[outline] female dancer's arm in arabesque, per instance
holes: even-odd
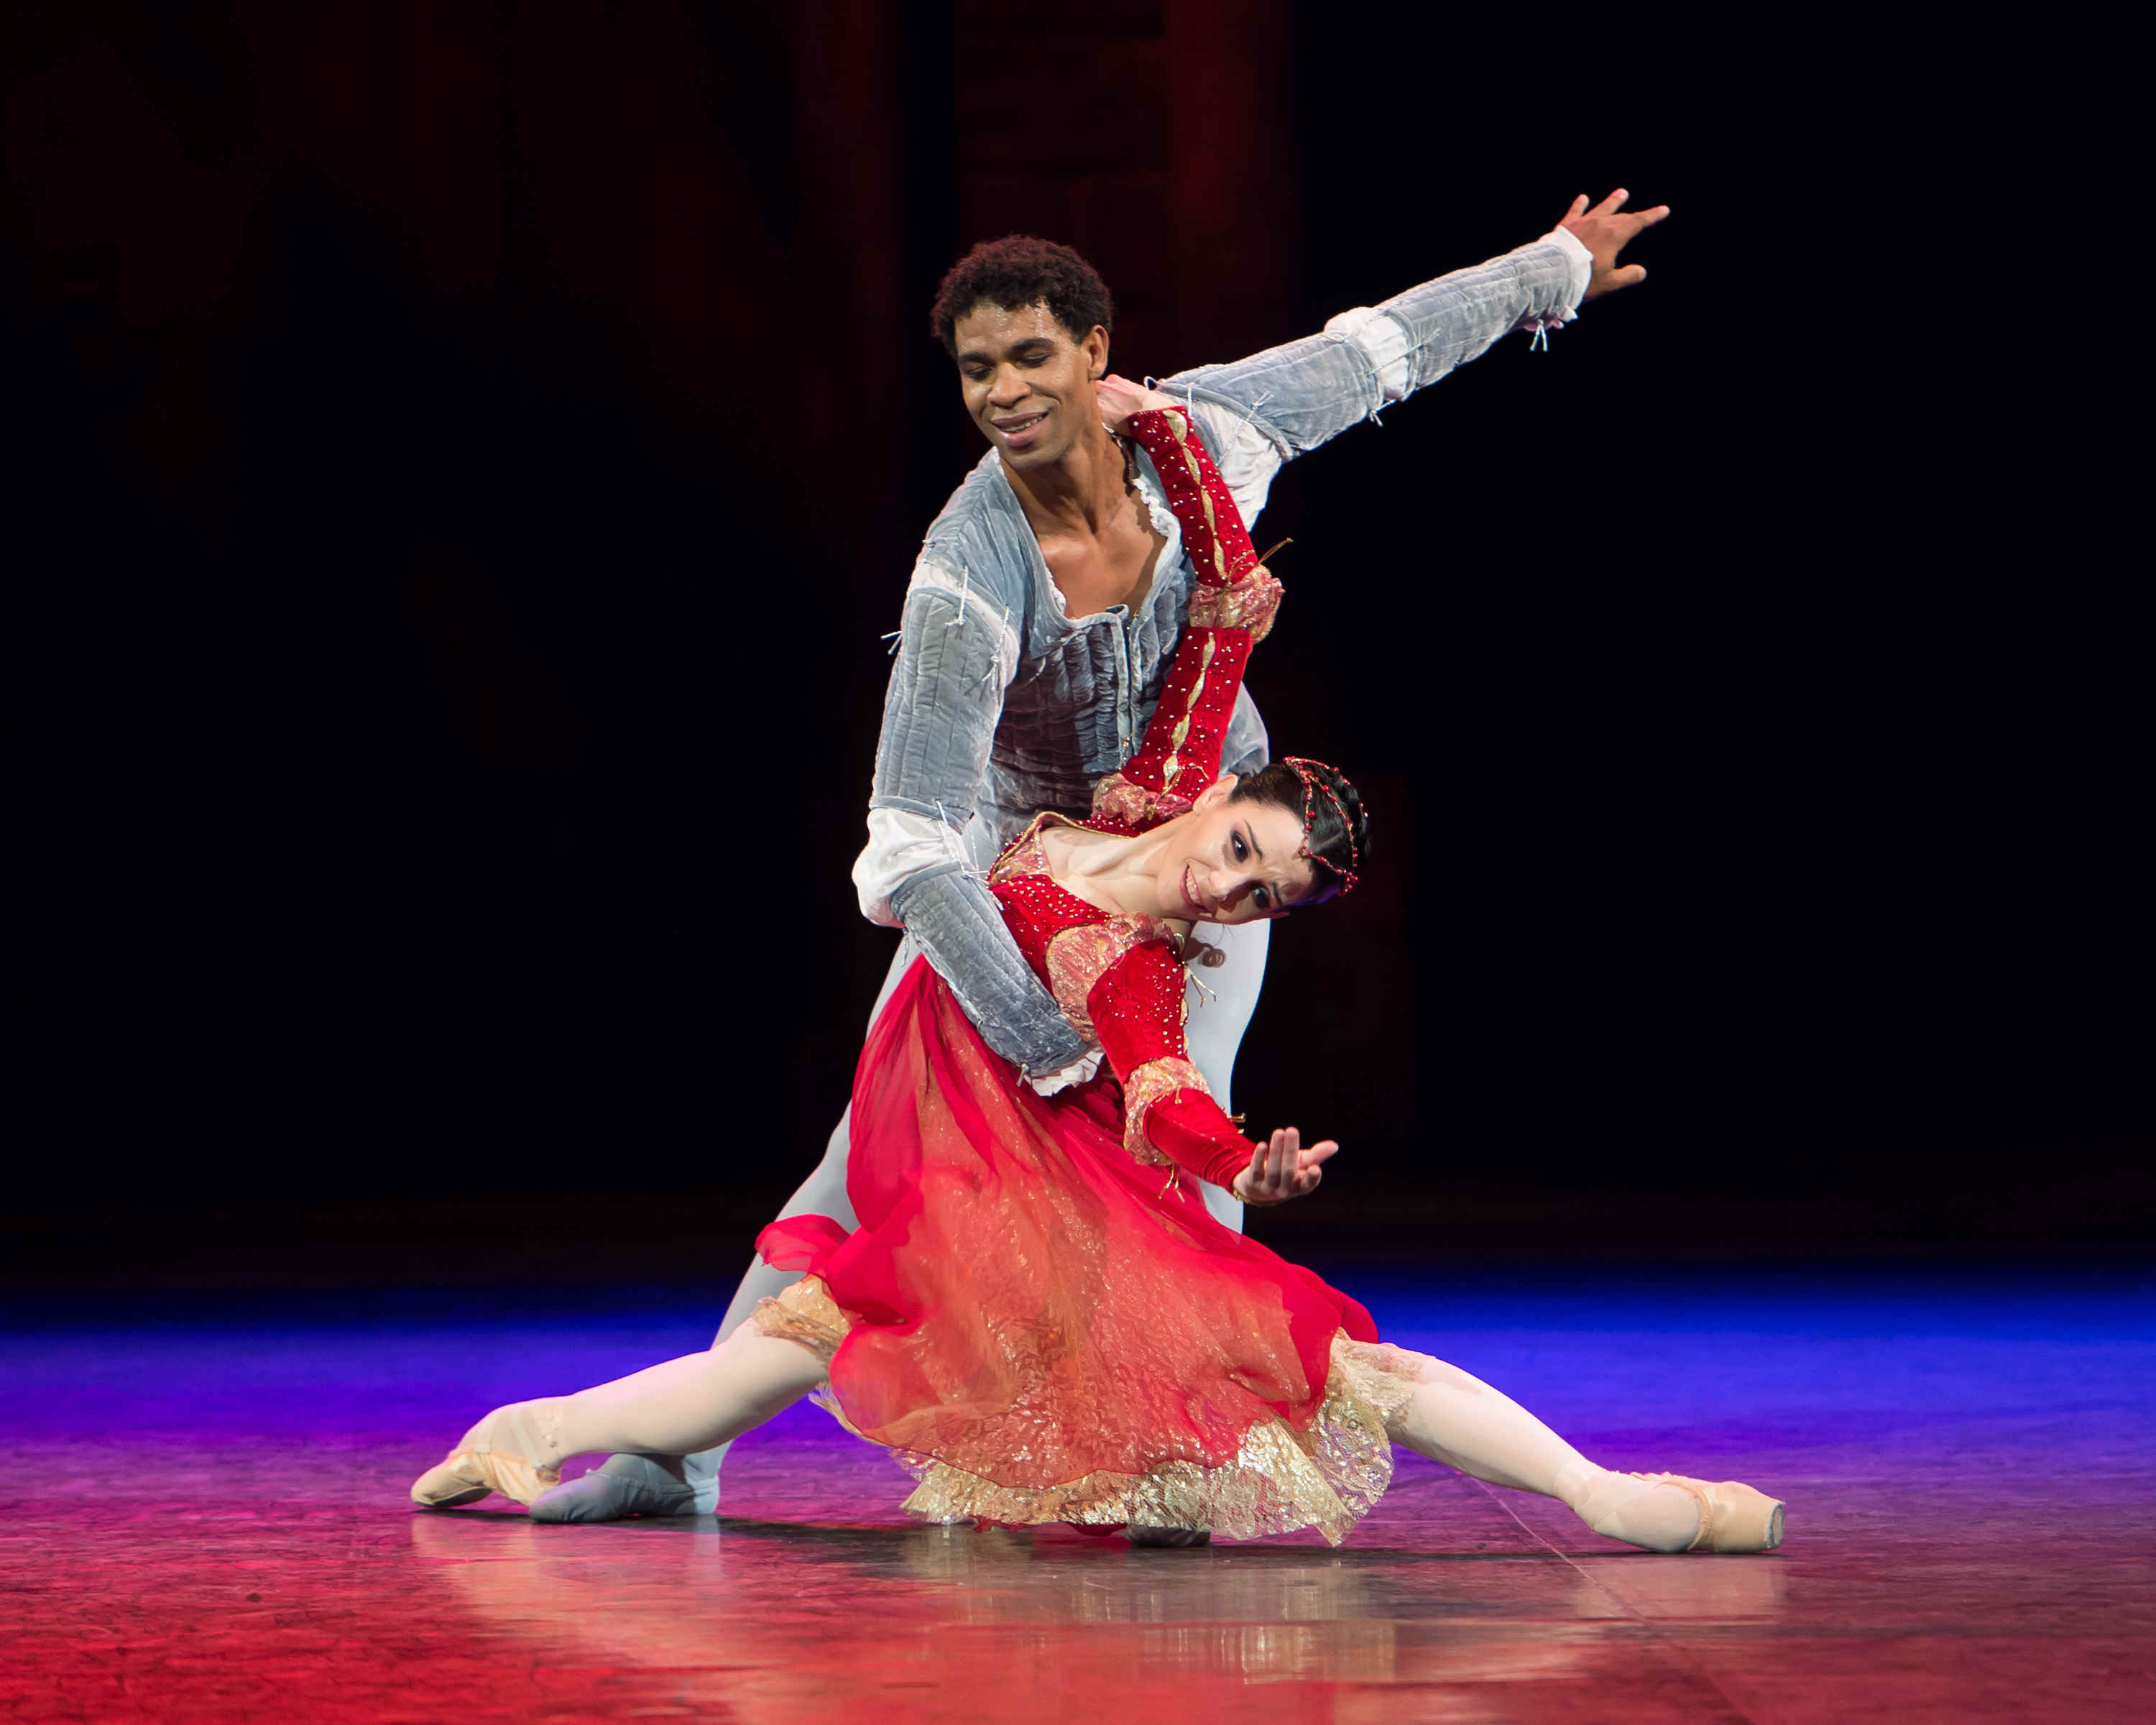
[[[1186,409],[1164,395],[1111,377],[1098,387],[1106,423],[1142,443],[1159,471],[1198,579],[1192,614],[1142,746],[1121,773],[1123,795],[1143,801],[1186,795],[1217,777],[1227,726],[1254,636],[1264,633],[1278,588],[1257,562],[1241,516]],[[1132,950],[1095,983],[1088,1006],[1106,1057],[1139,1115],[1138,1129],[1152,1148],[1212,1183],[1229,1187],[1246,1204],[1273,1204],[1313,1190],[1337,1144],[1328,1140],[1305,1148],[1296,1127],[1281,1128],[1254,1144],[1219,1108],[1188,1061],[1182,1029],[1183,970],[1179,956],[1157,942]],[[1245,608],[1225,602],[1233,588],[1239,598],[1258,600],[1256,629],[1209,626],[1198,619],[1216,614],[1240,614]],[[1173,814],[1173,801],[1146,814],[1132,809],[1124,817],[1140,829]],[[1192,1081],[1161,1091],[1173,1076]]]
[[[1268,632],[1280,596],[1279,583],[1259,563],[1238,507],[1185,406],[1112,377],[1098,386],[1104,421],[1138,444],[1150,458],[1182,529],[1183,546],[1194,574],[1186,621],[1147,732],[1137,752],[1095,788],[1094,815],[1139,832],[1183,812],[1216,777],[1250,651]]]

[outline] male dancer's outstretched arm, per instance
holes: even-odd
[[[1332,317],[1321,333],[1234,362],[1190,368],[1163,381],[1158,388],[1192,407],[1246,521],[1254,522],[1278,467],[1444,377],[1514,330],[1546,331],[1573,320],[1581,302],[1645,280],[1643,266],[1618,264],[1619,254],[1632,238],[1668,216],[1667,205],[1627,213],[1628,193],[1620,187],[1595,206],[1579,196],[1550,234],[1491,260],[1424,282],[1373,307],[1358,307]]]

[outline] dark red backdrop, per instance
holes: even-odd
[[[1955,482],[1940,393],[1858,270],[1903,256],[1932,159],[1876,60],[1818,61],[1763,23],[1682,33],[1440,32],[1280,0],[1062,6],[582,4],[17,8],[9,14],[0,278],[13,413],[10,965],[29,1026],[8,1106],[34,1265],[124,1267],[272,1238],[438,1266],[476,1235],[687,1242],[671,1263],[732,1262],[834,1117],[889,940],[855,916],[848,882],[896,606],[920,529],[974,454],[922,308],[957,249],[1014,228],[1077,244],[1117,291],[1116,365],[1136,374],[1236,354],[1542,232],[1574,193],[1623,182],[1677,212],[1640,250],[1654,278],[1530,356],[1522,340],[1288,473],[1260,531],[1292,534],[1291,613],[1256,687],[1281,744],[1346,762],[1375,804],[1383,859],[1364,894],[1283,932],[1238,1101],[1347,1141],[1325,1199],[1270,1225],[1330,1239],[1669,1243],[2137,1236],[2150,1224],[2144,1024],[2122,923],[2139,743],[2121,634],[2099,599],[2020,598],[1985,578],[1998,547],[1937,501]]]

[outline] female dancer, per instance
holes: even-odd
[[[808,1273],[714,1348],[588,1390],[497,1409],[413,1486],[415,1502],[449,1507],[496,1491],[528,1503],[575,1454],[615,1450],[687,1454],[729,1440],[819,1388],[849,1429],[889,1448],[920,1480],[906,1507],[930,1521],[1123,1527],[1144,1544],[1317,1528],[1337,1545],[1389,1483],[1393,1441],[1491,1482],[1558,1497],[1596,1531],[1651,1550],[1761,1551],[1779,1541],[1783,1505],[1743,1485],[1602,1470],[1495,1389],[1442,1362],[1383,1344],[1360,1304],[1211,1218],[1185,1171],[1264,1204],[1312,1190],[1336,1145],[1303,1146],[1292,1127],[1253,1145],[1214,1103],[1183,1047],[1184,966],[1205,960],[1193,926],[1279,916],[1353,889],[1368,845],[1367,816],[1342,774],[1291,757],[1244,781],[1217,773],[1225,728],[1250,649],[1269,629],[1280,596],[1188,415],[1161,395],[1131,391],[1103,396],[1159,470],[1199,576],[1188,621],[1142,752],[1099,787],[1091,821],[1040,815],[1001,856],[988,880],[1019,947],[1111,1070],[1045,1096],[988,1050],[925,959],[905,977],[872,1029],[856,1073],[848,1189],[860,1227],[808,1215],[775,1222],[757,1243],[767,1262]]]

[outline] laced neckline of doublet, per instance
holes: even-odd
[[[1127,482],[1135,488],[1155,530],[1165,541],[1154,566],[1154,577],[1140,605],[1150,608],[1163,591],[1163,571],[1172,573],[1188,560],[1180,523],[1167,500],[1165,489],[1147,452],[1133,440],[1111,432],[1126,457]],[[999,451],[991,449],[988,459],[995,463],[1006,501],[1016,513],[1029,547],[1035,582],[1053,615],[1071,632],[1110,614],[1103,611],[1073,619],[1061,589],[1057,586]]]

